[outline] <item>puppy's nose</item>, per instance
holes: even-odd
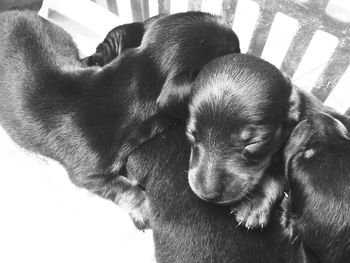
[[[209,193],[204,194],[203,193],[202,198],[208,201],[212,201],[213,202],[217,200],[221,197],[222,193],[218,192],[211,192]]]

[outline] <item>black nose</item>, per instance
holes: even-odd
[[[210,192],[212,193],[208,193],[202,194],[202,198],[208,201],[212,201],[212,202],[216,201],[221,197],[222,193],[218,192]]]

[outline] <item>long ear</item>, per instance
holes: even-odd
[[[331,118],[335,121],[336,125],[336,127],[340,135],[348,140],[350,140],[350,135],[349,131],[341,121],[331,116]]]
[[[178,75],[174,78],[174,74],[169,74],[167,78],[157,99],[157,103],[160,108],[164,108],[170,105],[178,103],[183,101],[190,96],[191,92],[192,82],[188,74],[184,74]]]
[[[288,110],[288,120],[291,121],[299,122],[300,120],[300,110],[301,102],[300,93],[298,89],[294,86],[293,85],[290,77],[287,75],[283,73],[284,76],[288,84],[291,88],[291,92],[289,98],[288,105],[289,103]]]

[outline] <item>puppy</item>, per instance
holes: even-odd
[[[69,36],[62,30],[31,13],[25,12],[8,12],[0,15],[0,101],[0,117],[1,123],[14,140],[23,147],[59,161],[66,167],[73,182],[129,208],[131,204],[141,196],[147,196],[150,210],[149,223],[153,230],[157,262],[192,263],[202,262],[225,263],[257,263],[286,262],[280,255],[289,249],[285,245],[278,211],[272,211],[270,225],[263,231],[246,231],[233,224],[226,207],[221,207],[201,200],[194,195],[187,182],[187,171],[190,152],[190,148],[185,137],[185,127],[181,123],[139,147],[130,157],[126,166],[127,177],[118,176],[113,172],[115,155],[119,148],[119,134],[127,127],[137,127],[145,120],[156,114],[158,109],[157,100],[166,78],[161,78],[160,72],[170,71],[179,65],[174,60],[170,68],[159,69],[162,65],[147,55],[151,44],[147,42],[142,43],[143,48],[126,51],[116,60],[104,67],[82,68],[76,48]],[[195,15],[191,13],[168,17],[163,23],[176,25],[187,20],[189,28],[206,21],[213,23],[215,17],[199,13]],[[179,40],[182,35],[177,35],[175,31],[173,37]],[[191,34],[185,36],[191,37],[197,33],[190,30]],[[134,208],[138,208],[139,203],[135,203]]]
[[[190,115],[187,131],[188,137],[192,144],[191,157],[189,171],[189,182],[192,189],[200,198],[218,204],[231,206],[237,222],[244,225],[248,228],[264,227],[268,223],[269,215],[274,206],[283,198],[283,192],[287,190],[287,178],[284,171],[283,158],[283,148],[292,129],[301,121],[317,111],[322,111],[337,115],[332,109],[323,106],[321,102],[311,95],[304,92],[293,86],[289,78],[285,76],[275,67],[261,59],[242,54],[232,54],[213,60],[202,70],[197,78],[193,88],[194,92],[190,106]]]
[[[287,137],[289,126],[288,127],[289,99],[292,88],[279,70],[267,62],[253,56],[241,54],[231,54],[214,60],[207,65],[200,73],[196,79],[193,96],[190,106],[190,116],[187,129],[187,134],[192,146],[189,170],[189,183],[195,194],[204,200],[222,205],[230,205],[237,222],[244,225],[248,228],[264,227],[268,224],[268,220],[272,209],[283,195],[286,182],[283,167],[283,161],[280,149]]]
[[[131,154],[126,165],[126,169],[131,177],[145,182],[145,187],[149,200],[151,213],[150,222],[153,233],[156,259],[157,263],[197,263],[201,262],[222,263],[283,263],[290,262],[297,263],[301,261],[289,261],[290,246],[280,223],[280,209],[275,209],[271,212],[269,224],[261,231],[260,229],[248,231],[234,223],[228,206],[220,206],[202,200],[195,195],[188,184],[188,169],[190,153],[190,146],[185,134],[185,125],[178,124],[147,143],[142,145]]]
[[[329,263],[348,262],[350,255],[350,206],[350,133],[343,123],[328,114],[322,113],[316,113],[299,123],[292,133],[285,149],[286,168],[290,182],[291,188],[290,199],[291,205],[290,209],[296,220],[297,227],[303,229],[304,233],[303,239],[305,248],[310,262],[325,262]]]
[[[233,32],[220,18],[205,13],[193,12],[178,14],[158,19],[152,23],[146,31],[140,47],[127,50],[115,60],[104,67],[86,67],[79,58],[77,49],[70,36],[64,31],[30,12],[13,11],[0,13],[0,123],[15,142],[26,149],[58,161],[66,168],[71,179],[74,183],[116,203],[129,212],[138,228],[143,229],[149,227],[147,194],[143,191],[143,182],[129,179],[117,173],[116,161],[125,136],[141,125],[146,120],[160,112],[157,100],[161,100],[173,88],[176,98],[188,92],[187,88],[193,77],[193,72],[214,57],[233,51],[236,47],[237,37]]]

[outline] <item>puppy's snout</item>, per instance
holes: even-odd
[[[221,203],[232,202],[232,197],[227,192],[231,192],[232,189],[228,189],[228,186],[232,184],[232,181],[236,181],[235,180],[233,175],[229,174],[223,169],[218,168],[212,169],[204,169],[204,167],[200,167],[203,169],[196,169],[189,172],[189,182],[192,189],[195,194],[203,200],[219,204]],[[230,182],[230,184],[227,183]]]

